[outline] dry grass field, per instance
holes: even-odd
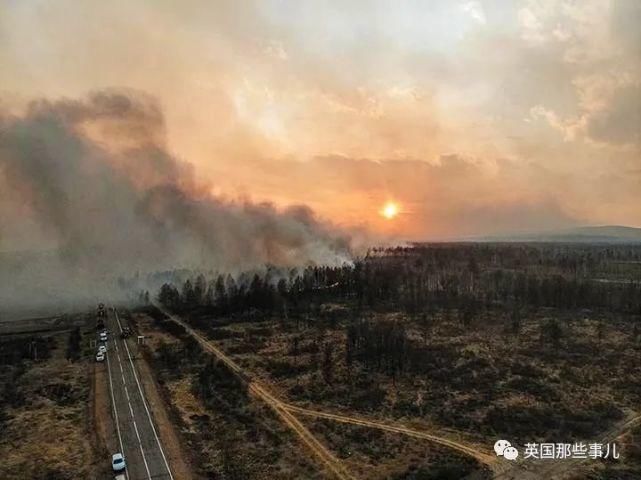
[[[2,372],[0,376],[0,421],[2,428],[0,439],[0,477],[4,480],[68,480],[80,478],[89,479],[103,478],[108,472],[109,465],[105,456],[98,455],[91,423],[90,407],[92,355],[82,355],[78,360],[72,362],[66,358],[66,349],[69,333],[63,333],[45,337],[30,337],[4,338],[0,340],[2,352]]]
[[[288,279],[268,271],[264,277],[248,275],[233,281],[219,277],[208,282],[201,277],[185,281],[180,289],[166,285],[160,291],[161,300],[199,330],[247,372],[285,402],[304,408],[386,423],[393,423],[463,439],[491,454],[495,440],[505,438],[523,449],[526,443],[599,442],[614,431],[621,456],[618,461],[593,460],[577,471],[577,478],[641,478],[641,459],[634,442],[639,433],[633,429],[641,411],[641,342],[639,248],[631,247],[488,245],[436,245],[378,252],[353,266],[334,269],[311,268]],[[360,478],[458,478],[480,467],[430,445],[348,425],[332,425],[311,418],[302,420]],[[176,392],[198,391],[198,370],[172,368],[182,351],[193,352],[186,337],[152,307],[146,312],[156,318],[145,326],[165,337],[174,334],[173,343],[155,345],[155,355],[173,371]],[[207,391],[201,393],[202,407],[222,411]],[[191,398],[182,408],[195,410]]]

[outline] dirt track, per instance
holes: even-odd
[[[267,403],[289,427],[293,429],[301,439],[319,458],[326,467],[339,479],[352,478],[342,465],[300,422],[292,413],[384,430],[418,438],[442,445],[474,458],[481,463],[488,466],[493,470],[495,479],[508,480],[514,479],[523,480],[544,479],[548,480],[564,478],[568,474],[578,474],[577,470],[584,466],[586,460],[571,460],[541,463],[524,463],[522,459],[516,462],[509,462],[476,445],[461,442],[445,436],[409,428],[403,425],[394,425],[351,416],[311,410],[288,404],[275,397],[260,383],[252,380],[244,370],[213,343],[204,337],[179,318],[158,305],[155,306],[175,322],[181,325],[208,351],[212,353],[232,371],[247,383],[250,391]],[[617,425],[603,435],[600,440],[603,443],[611,442],[622,435],[635,425],[641,422],[641,414],[631,417]]]
[[[489,465],[496,462],[496,458],[475,446],[461,443],[454,440],[425,432],[410,429],[404,426],[390,425],[358,418],[310,410],[288,404],[276,398],[260,383],[250,379],[249,375],[243,371],[241,367],[210,341],[197,332],[182,320],[160,306],[156,305],[160,310],[172,320],[185,328],[206,350],[211,352],[218,358],[233,372],[246,382],[250,391],[267,403],[289,427],[293,429],[301,439],[319,458],[326,467],[338,478],[352,478],[341,463],[320,443],[308,429],[303,426],[297,418],[293,416],[292,412],[309,416],[334,420],[339,422],[371,427],[407,435],[427,440],[453,449],[476,459],[484,464]]]
[[[440,436],[402,426],[376,422],[361,418],[311,410],[291,405],[285,405],[289,411],[317,418],[322,418],[350,424],[363,426],[402,434],[423,439],[451,448],[476,459],[483,464],[490,465],[496,462],[496,456],[485,453],[482,449]]]
[[[344,480],[353,480],[353,478],[338,459],[318,441],[314,435],[295,417],[291,414],[286,404],[275,397],[263,386],[259,383],[250,379],[240,366],[212,343],[193,329],[181,319],[167,311],[160,306],[156,305],[162,312],[175,322],[183,326],[189,334],[193,336],[204,349],[212,353],[233,372],[248,384],[249,391],[262,400],[277,414],[282,421],[296,433],[301,440],[319,459],[326,468],[337,478]]]

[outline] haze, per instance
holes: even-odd
[[[536,1],[346,2],[189,2],[149,1],[128,2],[2,1],[0,23],[1,104],[5,114],[23,118],[32,100],[89,102],[95,93],[116,91],[152,99],[159,111],[163,148],[180,162],[193,165],[193,177],[220,201],[271,202],[277,210],[293,205],[308,206],[319,219],[344,229],[403,239],[432,239],[566,227],[581,224],[639,224],[641,216],[641,29],[641,6],[636,0],[606,1]],[[17,195],[5,170],[5,187],[1,196],[2,250],[43,246],[50,237],[23,194]],[[399,214],[389,218],[380,212],[389,201],[398,206]],[[101,138],[103,148],[114,140]]]

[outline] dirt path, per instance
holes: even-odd
[[[353,478],[338,459],[318,441],[314,435],[288,410],[287,405],[275,397],[262,385],[258,382],[251,380],[241,367],[212,343],[193,329],[181,319],[167,311],[159,305],[155,306],[173,321],[183,326],[190,335],[207,351],[211,352],[242,380],[247,383],[249,391],[268,405],[278,416],[281,420],[297,434],[300,439],[319,459],[324,466],[337,478],[344,480],[353,480]]]
[[[454,440],[445,436],[412,429],[404,426],[378,422],[356,417],[311,410],[285,403],[273,396],[264,386],[250,378],[241,367],[210,341],[198,333],[183,321],[160,306],[155,305],[172,320],[181,325],[207,350],[211,352],[249,385],[250,390],[268,404],[290,428],[294,430],[301,438],[321,459],[326,466],[340,478],[352,478],[340,476],[344,469],[337,460],[291,413],[332,420],[339,422],[369,427],[402,434],[423,439],[445,446],[472,457],[483,464],[491,467],[497,480],[527,480],[544,479],[549,480],[566,478],[566,475],[576,476],[590,459],[581,459],[546,462],[526,461],[522,459],[514,463],[497,457],[484,449],[472,444]],[[634,414],[605,432],[597,442],[605,444],[612,442],[626,433],[641,422],[641,415]]]
[[[338,478],[351,478],[337,460],[291,413],[296,413],[319,418],[324,418],[340,422],[369,427],[389,431],[427,440],[453,449],[476,459],[484,465],[491,465],[496,463],[496,457],[475,446],[456,441],[452,439],[408,428],[402,425],[391,425],[360,418],[310,410],[285,403],[275,397],[262,385],[258,382],[251,380],[241,367],[210,341],[201,335],[179,318],[157,305],[161,311],[171,319],[181,325],[207,350],[211,352],[224,363],[233,372],[248,383],[250,390],[269,405],[289,427],[293,429],[305,443]],[[348,477],[340,476],[344,474]]]
[[[469,456],[473,457],[483,464],[487,465],[491,465],[496,462],[496,456],[492,455],[477,447],[459,442],[445,437],[432,434],[422,431],[411,429],[401,425],[394,425],[372,421],[361,418],[311,410],[291,405],[285,405],[289,411],[317,418],[322,418],[332,420],[339,422],[363,426],[402,434],[423,439],[445,446]]]

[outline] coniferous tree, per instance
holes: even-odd
[[[67,359],[73,362],[77,361],[80,357],[81,351],[81,339],[82,339],[80,330],[77,326],[69,335],[66,356]]]

